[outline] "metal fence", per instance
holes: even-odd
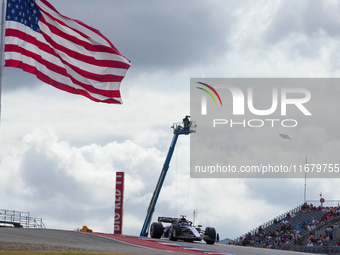
[[[322,205],[324,207],[336,207],[340,206],[340,200],[325,200],[323,204]],[[317,207],[321,205],[320,201],[321,200],[307,200],[306,202],[308,205],[312,204]]]
[[[16,226],[14,227],[33,228],[46,228],[41,218],[30,217],[30,213],[28,212],[23,212],[12,210],[10,210],[0,209],[0,226],[6,226],[10,227]]]

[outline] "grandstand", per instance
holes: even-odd
[[[305,203],[283,214],[237,238],[233,243],[237,245],[284,250],[290,250],[300,252],[322,253],[333,254],[340,254],[340,206],[319,206],[317,207],[310,204]]]

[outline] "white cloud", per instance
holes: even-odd
[[[58,228],[63,227],[70,228],[80,226],[85,219],[93,220],[96,214],[101,215],[107,222],[113,215],[113,211],[115,180],[115,171],[123,171],[127,173],[125,190],[126,200],[128,205],[135,207],[134,197],[139,198],[145,189],[151,191],[145,187],[145,178],[156,171],[154,166],[159,166],[161,154],[156,148],[145,149],[129,140],[121,143],[113,142],[103,146],[93,144],[79,148],[71,146],[68,142],[60,141],[54,133],[48,130],[38,130],[25,136],[20,150],[9,153],[1,153],[1,167],[3,175],[1,186],[2,191],[9,195],[2,202],[9,207],[15,207],[19,204],[27,209],[32,211],[40,217],[44,216],[47,227]],[[110,228],[104,228],[100,231],[110,231]],[[73,216],[80,214],[78,220]],[[12,161],[18,164],[8,164]],[[55,225],[50,225],[50,219]],[[64,223],[56,224],[59,220]],[[15,195],[14,202],[11,195]]]

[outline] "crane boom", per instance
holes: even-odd
[[[147,213],[140,235],[145,237],[148,236],[149,228],[153,213],[164,181],[168,170],[172,155],[174,151],[178,136],[183,134],[187,135],[195,131],[196,126],[195,122],[189,120],[190,116],[186,116],[181,123],[176,123],[172,126],[173,130],[173,138],[166,158],[159,178],[154,192],[147,210]]]

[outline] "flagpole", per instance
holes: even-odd
[[[4,53],[5,39],[4,41],[5,33],[5,21],[6,23],[5,14],[6,0],[3,0],[2,3],[2,7],[1,26],[1,40],[0,59],[0,98],[0,124],[1,122],[1,105],[2,87],[2,81],[4,65]]]

